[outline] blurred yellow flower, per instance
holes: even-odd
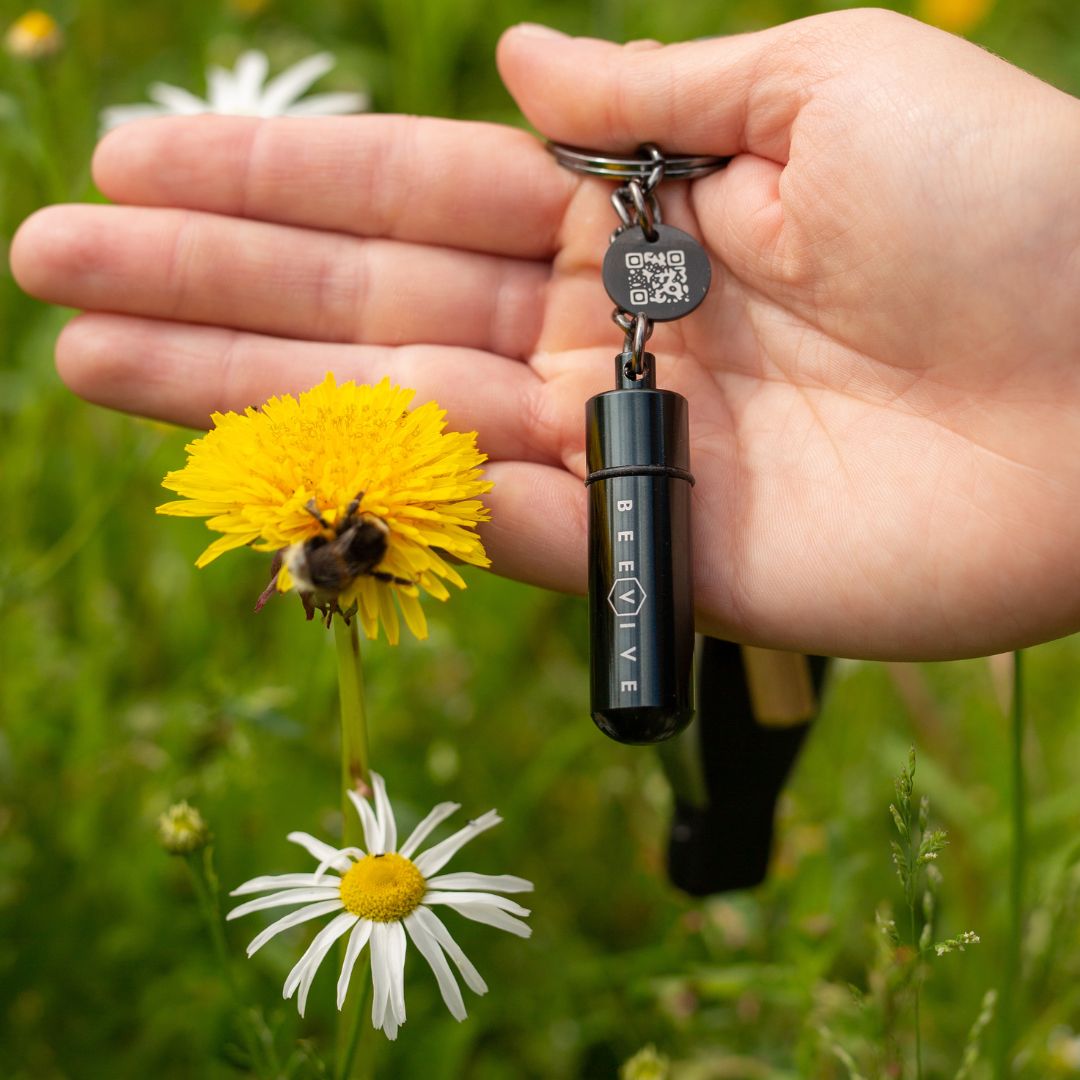
[[[8,28],[4,38],[4,47],[9,54],[23,59],[38,59],[57,53],[63,44],[63,38],[57,22],[48,14],[39,10],[32,10],[25,13]]]
[[[377,385],[337,384],[331,372],[321,384],[295,398],[290,395],[272,398],[260,409],[213,415],[213,429],[187,446],[188,460],[182,469],[168,473],[162,485],[185,498],[157,507],[161,514],[208,518],[207,527],[222,534],[196,560],[201,568],[228,550],[248,545],[257,550],[283,552],[276,588],[283,592],[295,587],[309,605],[350,614],[354,606],[367,637],[376,638],[380,621],[391,644],[400,636],[395,597],[408,628],[420,639],[427,635],[426,621],[418,599],[420,589],[443,601],[449,594],[444,581],[464,589],[464,582],[442,553],[474,566],[490,565],[474,527],[490,518],[478,497],[492,488],[479,469],[486,457],[477,450],[475,433],[445,432],[444,411],[431,401],[409,412],[414,391],[392,386],[387,378]]]
[[[956,34],[966,34],[977,26],[989,13],[995,0],[918,0],[915,7],[915,16],[924,21]]]

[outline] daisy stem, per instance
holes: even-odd
[[[253,1027],[250,1013],[244,1001],[230,960],[220,902],[220,891],[212,857],[212,847],[208,846],[199,851],[192,852],[185,857],[201,911],[209,931],[215,955],[238,1016],[238,1023],[250,1061],[251,1071],[257,1076],[276,1076],[280,1072],[272,1042],[268,1045],[258,1037]]]
[[[370,794],[369,745],[363,694],[363,676],[357,619],[353,619],[348,625],[340,615],[333,619],[339,681],[341,721],[343,844],[364,848],[365,842],[361,824],[346,794],[356,790],[365,796]],[[353,1080],[374,1076],[372,1047],[357,1060],[356,1054],[366,1008],[368,978],[354,974],[349,991],[339,1016],[338,1039],[339,1080]]]
[[[347,1038],[341,1043],[339,1064],[335,1074],[336,1080],[370,1080],[374,1079],[375,1028],[369,1024],[365,1026],[364,1021],[370,1001],[370,990],[372,983],[369,972],[371,956],[367,953],[365,961],[358,962],[353,977],[350,996],[355,998],[352,1006]],[[357,1051],[362,1040],[365,1044],[365,1052],[357,1057]],[[349,1009],[348,999],[345,1010]]]
[[[1013,653],[1013,682],[1012,686],[1009,806],[1011,818],[1011,841],[1009,887],[1009,936],[1007,941],[1000,1004],[994,1076],[1000,1080],[1012,1074],[1011,1058],[1015,1036],[1016,1015],[1019,1010],[1024,922],[1027,834],[1026,789],[1023,756],[1025,722],[1024,705],[1023,652],[1018,650]]]

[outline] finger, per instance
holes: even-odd
[[[523,357],[531,353],[539,328],[542,295],[549,273],[544,264],[383,240],[371,240],[182,210],[92,206],[59,206],[40,211],[22,225],[12,249],[12,269],[23,288],[42,299],[72,307],[218,325],[284,337],[388,345],[422,342],[482,348],[502,355]]]
[[[77,394],[100,405],[195,427],[207,427],[212,411],[239,411],[280,393],[298,393],[318,383],[329,370],[338,378],[373,384],[388,375],[395,383],[417,390],[417,404],[434,398],[447,412],[451,429],[478,431],[480,448],[492,458],[556,462],[559,454],[542,429],[529,422],[544,385],[527,366],[476,350],[426,346],[385,347],[296,342],[217,328],[109,314],[85,314],[69,322],[57,342],[57,366],[62,379]]]
[[[651,42],[622,46],[594,39],[575,38],[529,24],[509,29],[498,44],[498,63],[504,82],[529,120],[547,137],[581,146],[630,152],[643,142],[654,142],[671,151],[731,155],[747,151],[784,163],[788,157],[792,123],[816,86],[842,64],[849,45],[860,40],[867,26],[891,17],[885,12],[849,12],[804,20],[754,33],[663,46]]]
[[[548,258],[555,252],[558,227],[577,181],[558,167],[534,137],[510,127],[419,117],[370,115],[296,120],[217,116],[177,117],[121,126],[103,139],[94,157],[94,177],[104,194],[115,201],[150,206],[173,206],[366,236],[442,245],[526,258]]]
[[[525,462],[501,461],[492,464],[486,471],[487,478],[494,481],[495,487],[483,498],[491,510],[491,522],[479,527],[494,572],[538,586],[567,592],[584,593],[586,589],[587,513],[587,492],[581,479],[560,468]]]

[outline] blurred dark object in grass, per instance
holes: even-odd
[[[668,873],[674,885],[693,896],[701,896],[751,887],[764,881],[770,860],[777,800],[818,710],[828,663],[827,659],[748,648],[715,639],[705,639],[699,662],[696,723],[686,734],[697,739],[707,796],[703,806],[676,797],[668,850]]]

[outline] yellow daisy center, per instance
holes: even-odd
[[[346,910],[360,917],[379,922],[389,922],[403,919],[418,907],[428,889],[425,879],[412,861],[396,853],[388,853],[381,855],[368,855],[356,862],[342,878],[340,889],[341,899]]]

